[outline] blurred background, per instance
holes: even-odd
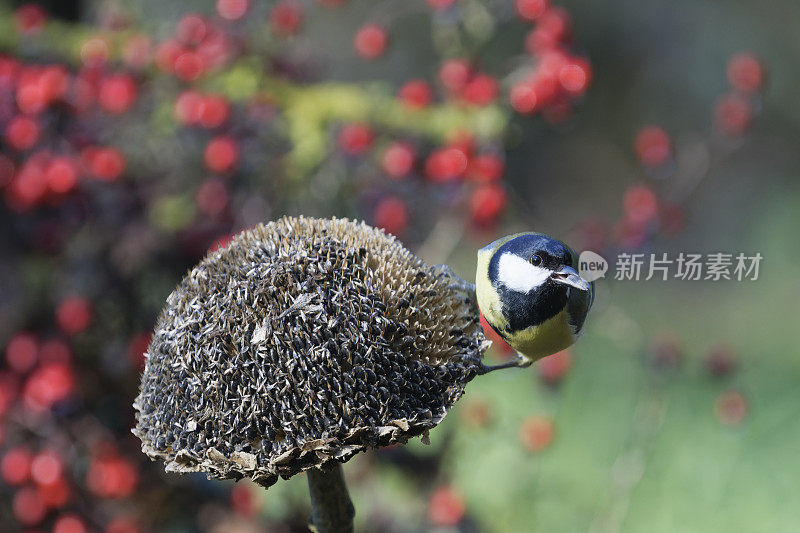
[[[303,475],[264,490],[253,485],[166,474],[140,452],[131,408],[152,326],[168,294],[191,266],[242,229],[288,214],[356,217],[387,229],[430,263],[448,263],[467,280],[473,277],[475,250],[507,232],[535,229],[563,238],[578,250],[595,250],[611,262],[579,344],[524,371],[507,370],[476,379],[425,447],[420,442],[361,455],[345,465],[361,531],[651,531],[796,531],[800,526],[800,366],[797,317],[800,204],[800,110],[795,101],[800,78],[800,4],[791,0],[756,3],[740,0],[385,0],[52,1],[40,4],[0,2],[0,531],[192,532],[304,531],[310,505]],[[708,280],[671,280],[614,280],[620,252],[676,256],[680,253],[763,255],[757,280]],[[489,358],[501,361],[510,354],[497,342]]]

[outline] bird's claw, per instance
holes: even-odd
[[[525,368],[530,367],[533,361],[526,359],[519,355],[516,358],[508,362],[502,364],[490,366],[482,365],[479,371],[479,375],[483,375],[493,371],[498,370],[509,368]]]

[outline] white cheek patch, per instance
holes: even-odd
[[[518,292],[526,293],[540,286],[549,278],[552,273],[550,270],[540,267],[535,266],[524,259],[516,255],[508,253],[503,253],[499,259],[498,264],[498,281],[508,289]]]

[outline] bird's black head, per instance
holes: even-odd
[[[570,291],[587,291],[591,289],[590,284],[580,277],[575,268],[577,261],[574,251],[560,241],[538,233],[528,233],[515,236],[499,245],[493,254],[489,264],[489,278],[500,297],[503,307],[503,313],[510,326],[510,332],[540,324],[562,311],[567,304]]]

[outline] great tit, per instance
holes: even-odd
[[[540,233],[529,232],[511,235],[497,240],[478,251],[476,294],[478,306],[488,323],[518,354],[518,358],[506,364],[486,368],[487,371],[514,366],[528,366],[536,360],[564,349],[574,343],[581,331],[594,297],[593,285],[578,274],[578,258],[574,251],[562,242]]]

